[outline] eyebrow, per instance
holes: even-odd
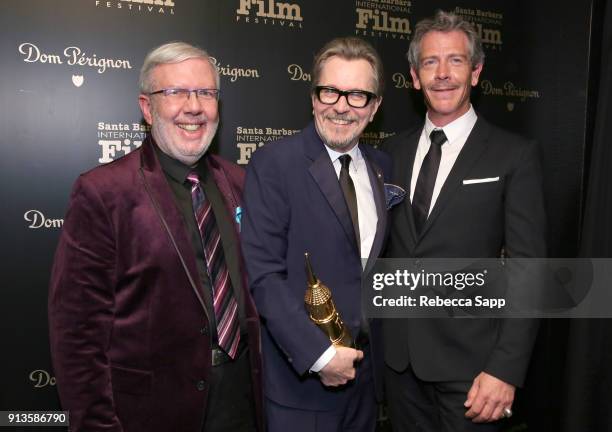
[[[443,57],[449,58],[447,57],[459,57],[468,58],[469,56],[468,54],[454,53],[450,53]],[[429,56],[425,56],[421,58],[421,60],[430,59],[437,59],[441,57],[437,55],[431,55]]]
[[[435,55],[424,57],[423,57],[419,60],[419,64],[423,63],[430,60],[443,61],[444,59],[449,60],[453,59],[454,58],[461,58],[462,60],[469,61],[469,55],[462,54],[456,53],[452,53],[447,55],[442,59],[439,55]]]

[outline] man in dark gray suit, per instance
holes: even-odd
[[[326,44],[315,57],[311,97],[314,120],[298,134],[266,145],[257,151],[249,164],[245,184],[245,207],[242,233],[242,243],[252,292],[262,320],[262,350],[264,357],[264,389],[266,401],[266,418],[269,432],[314,432],[345,431],[366,432],[375,430],[376,408],[375,391],[381,387],[383,361],[380,346],[380,321],[366,321],[361,309],[360,288],[363,272],[367,273],[382,250],[387,224],[387,210],[384,186],[391,164],[387,155],[359,141],[360,135],[374,116],[381,101],[383,72],[380,58],[372,46],[359,38],[346,37],[335,39]],[[333,291],[333,300],[343,320],[356,340],[357,349],[332,345],[327,335],[312,322],[304,305],[304,294],[307,284],[304,260],[304,252],[309,252],[316,275]]]
[[[407,198],[391,211],[391,230],[386,256],[396,258],[496,258],[503,253],[509,257],[545,257],[545,226],[541,173],[536,146],[517,136],[494,127],[475,112],[470,102],[471,87],[477,85],[485,60],[479,36],[471,25],[456,15],[440,11],[432,18],[421,21],[416,27],[408,54],[414,87],[423,92],[428,110],[424,125],[391,138],[384,147],[393,157],[394,182],[406,189]],[[522,386],[537,329],[536,321],[511,319],[427,319],[409,320],[389,319],[384,324],[385,343],[386,379],[390,412],[394,430],[443,431],[499,431],[501,418],[511,416],[516,386]]]

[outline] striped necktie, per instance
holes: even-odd
[[[191,172],[186,178],[191,184],[191,194],[195,216],[201,236],[208,273],[211,282],[213,293],[213,306],[216,321],[219,347],[228,354],[231,358],[235,358],[238,348],[240,337],[237,302],[235,298],[225,259],[219,231],[210,201],[206,198],[197,173]]]

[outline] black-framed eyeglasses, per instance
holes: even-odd
[[[356,108],[362,108],[368,105],[372,99],[378,97],[374,93],[362,90],[353,90],[343,91],[333,87],[325,86],[316,86],[314,92],[318,100],[322,103],[328,105],[334,105],[343,96],[345,97],[349,106]]]
[[[198,99],[207,100],[218,100],[220,91],[217,89],[208,89],[204,88],[200,89],[169,88],[168,88],[148,93],[149,96],[153,95],[160,94],[174,101],[179,101],[183,102],[190,98],[191,93],[194,93]]]

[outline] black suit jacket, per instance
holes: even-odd
[[[384,148],[393,158],[394,182],[408,191],[405,200],[391,210],[391,231],[385,256],[394,258],[405,257],[444,258],[498,258],[503,248],[507,257],[542,257],[546,256],[545,227],[541,172],[536,145],[493,126],[479,117],[442,188],[434,207],[420,235],[416,234],[409,195],[413,164],[422,127],[398,135],[389,139]],[[410,364],[418,377],[427,381],[471,381],[479,372],[484,371],[514,385],[522,385],[537,329],[537,322],[533,320],[509,319],[391,319],[384,323],[385,345],[385,360],[391,368],[401,372]],[[493,178],[499,181],[463,184],[463,180]]]

